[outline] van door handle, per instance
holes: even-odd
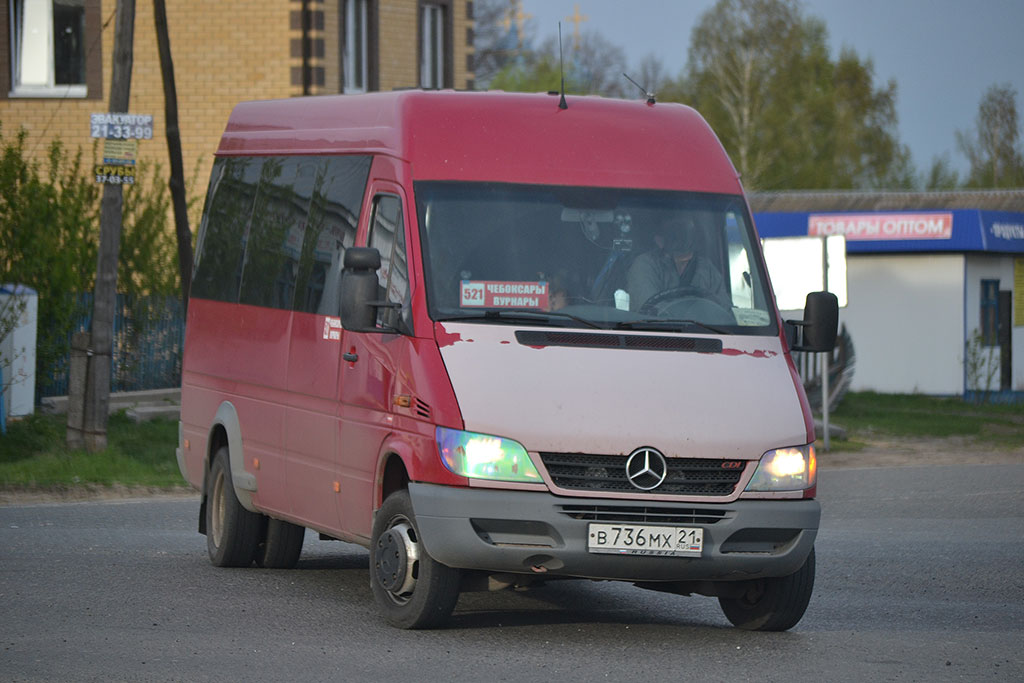
[[[353,352],[347,352],[342,355],[344,361],[352,363],[356,362],[358,359],[358,354]]]

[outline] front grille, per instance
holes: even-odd
[[[600,492],[636,493],[641,491],[628,481],[626,471],[627,456],[622,456],[541,452],[542,461],[555,485],[563,489]],[[645,492],[656,495],[731,496],[742,475],[743,467],[727,469],[726,464],[732,465],[737,462],[717,459],[683,458],[666,458],[668,469],[665,481],[655,489]]]
[[[561,505],[562,513],[578,520],[611,523],[638,524],[713,524],[727,517],[728,511],[723,509],[677,508],[673,507]]]

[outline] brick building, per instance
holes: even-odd
[[[202,193],[216,146],[233,105],[243,100],[338,93],[351,93],[409,87],[473,89],[473,3],[469,0],[232,0],[226,3],[203,0],[169,0],[166,4],[175,71],[184,164],[187,176],[197,167]],[[59,138],[71,149],[91,150],[89,114],[108,110],[116,0],[3,0],[0,4],[0,32],[6,41],[0,52],[0,125],[8,140],[21,126],[28,131],[27,147],[35,158],[43,159],[51,139]],[[154,138],[139,144],[139,160],[160,161],[167,172],[163,90],[151,2],[136,0],[135,30],[130,112],[154,115]]]

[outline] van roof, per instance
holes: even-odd
[[[389,155],[411,163],[413,179],[489,181],[519,183],[674,189],[733,194],[741,191],[737,173],[713,131],[696,111],[686,105],[568,96],[568,109],[558,109],[558,97],[542,94],[410,90],[360,95],[340,95],[243,102],[232,111],[217,155],[367,153]]]

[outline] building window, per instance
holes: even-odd
[[[983,279],[981,283],[980,322],[982,339],[984,346],[997,346],[999,342],[998,328],[999,316],[999,280]]]
[[[368,90],[369,65],[368,52],[368,0],[343,0],[342,57],[342,93],[362,93]]]
[[[451,87],[451,28],[450,24],[451,2],[423,2],[420,6],[420,87],[425,88],[435,88]]]
[[[90,41],[87,29],[89,25],[86,0],[12,0],[8,5],[9,9],[7,19],[10,35],[10,97],[87,97],[87,78]]]

